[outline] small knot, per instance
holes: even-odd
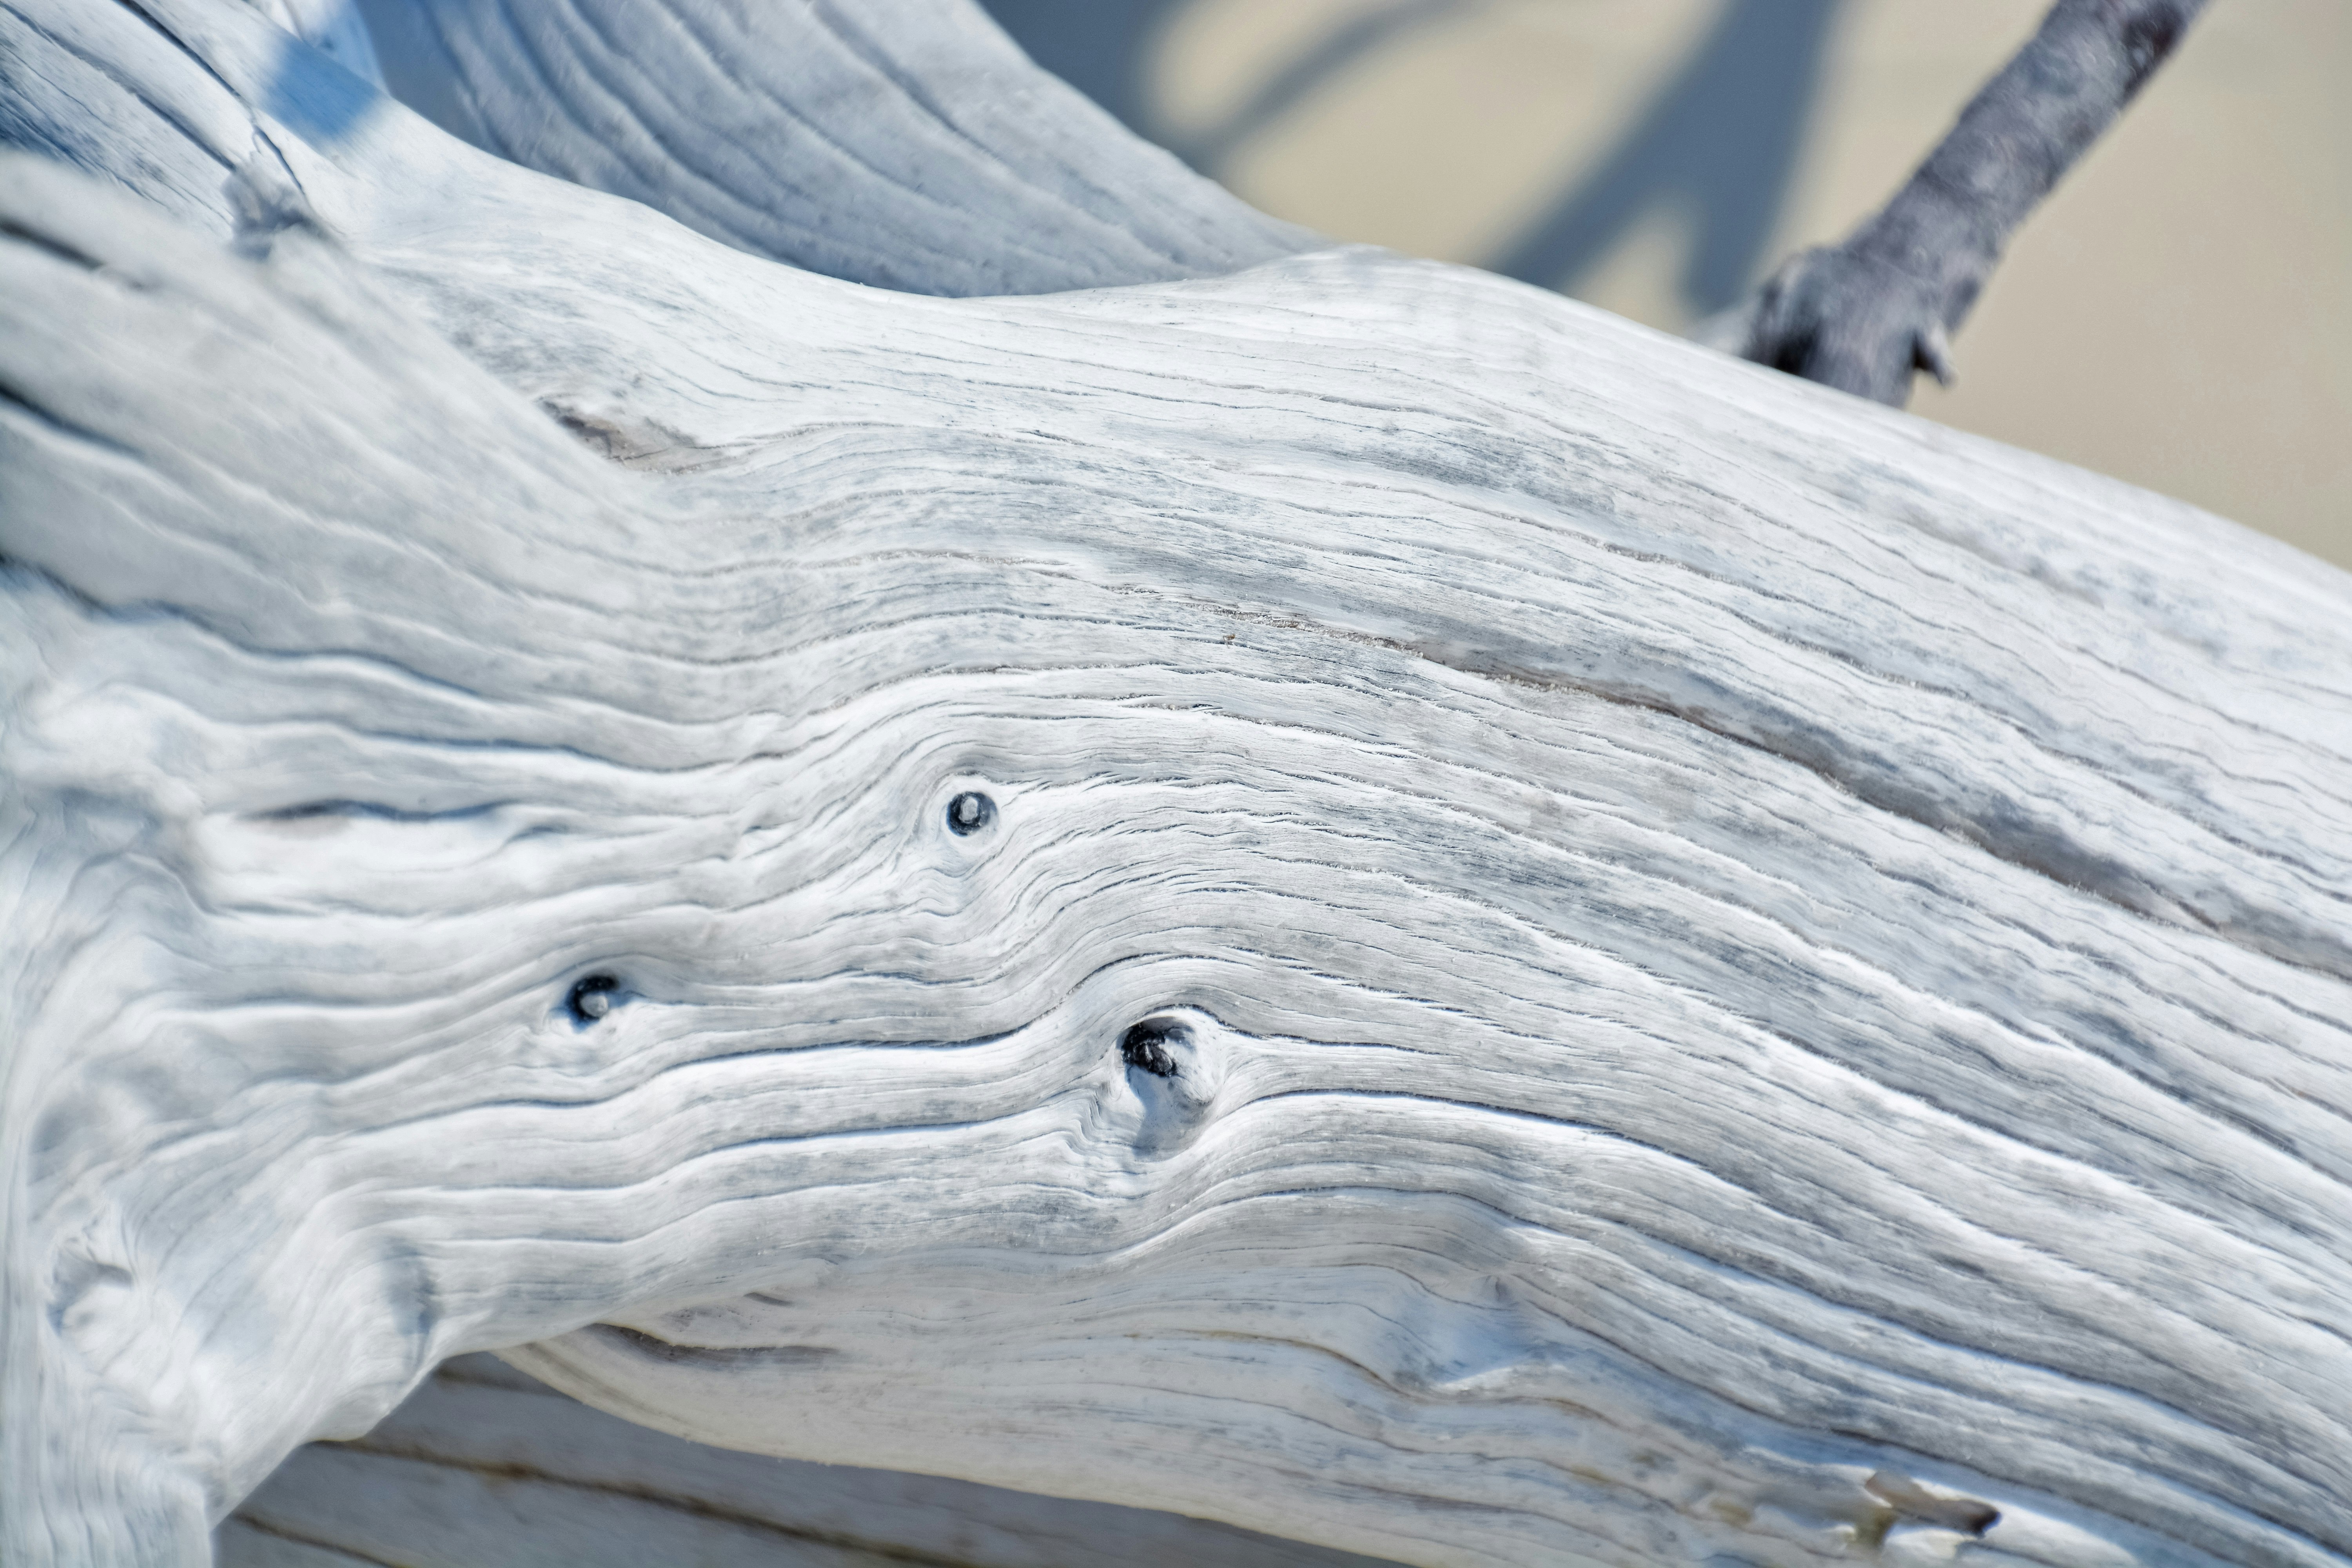
[[[567,1005],[576,1022],[585,1026],[607,1016],[615,1002],[620,982],[612,975],[600,973],[584,977],[573,985],[567,1000]]]
[[[978,792],[964,792],[955,796],[947,807],[947,822],[950,831],[960,836],[968,836],[988,826],[995,815],[995,805],[989,796]]]
[[[274,147],[257,132],[254,153],[230,174],[225,186],[236,216],[235,247],[251,260],[267,258],[275,237],[293,231],[330,238],[293,174]]]
[[[1125,1031],[1118,1048],[1126,1064],[1160,1078],[1177,1077],[1179,1067],[1169,1047],[1188,1045],[1192,1035],[1187,1026],[1173,1018],[1153,1017],[1136,1023]]]

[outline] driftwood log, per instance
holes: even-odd
[[[37,153],[0,165],[0,1073],[6,1226],[0,1362],[0,1558],[13,1565],[204,1562],[214,1526],[303,1443],[366,1434],[448,1357],[487,1349],[603,1409],[709,1444],[1170,1510],[1413,1563],[2337,1564],[2352,1542],[2352,578],[2183,505],[1712,353],[1505,280],[1281,231],[1130,141],[947,1],[746,5],[279,7],[362,75],[230,0],[0,0],[0,131]]]
[[[421,1389],[359,1440],[309,1444],[273,1474],[215,1533],[221,1568],[352,1568],[354,1562],[412,1568],[1394,1568],[1378,1560],[1244,1531],[1213,1521],[1097,1502],[1072,1501],[944,1479],[724,1451],[593,1411],[483,1354],[445,1362]]]

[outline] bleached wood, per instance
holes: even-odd
[[[1771,375],[1491,277],[1341,248],[1211,279],[1030,299],[926,300],[804,274],[462,146],[235,5],[7,0],[14,113],[163,213],[21,162],[0,181],[0,598],[8,1203],[0,1555],[25,1563],[201,1560],[208,1529],[301,1442],[367,1431],[446,1355],[489,1348],[603,1408],[717,1445],[1155,1507],[1414,1563],[2342,1563],[2350,1552],[2352,581],[2180,504]],[[1121,1058],[1130,1025],[1174,1021],[1162,1078]],[[983,831],[950,833],[949,802],[977,789],[997,807]],[[588,975],[620,983],[601,1019],[565,1005]]]
[[[1251,1534],[1206,1521],[978,1487],[966,1482],[785,1460],[712,1449],[590,1410],[482,1355],[453,1360],[362,1440],[303,1448],[243,1504],[218,1533],[220,1568],[271,1568],[291,1551],[331,1553],[325,1562],[394,1562],[424,1568],[636,1568],[690,1563],[701,1568],[873,1568],[908,1563],[982,1568],[1382,1568],[1375,1560]]]
[[[637,0],[355,0],[380,40],[392,90],[454,134],[529,167],[637,200],[742,250],[856,281],[934,294],[1027,293],[1217,274],[1314,246],[1313,236],[1260,214],[1125,130],[1083,95],[1039,69],[970,0],[787,0],[749,5],[646,5]]]

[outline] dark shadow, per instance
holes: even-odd
[[[1751,279],[1785,198],[1830,29],[1842,0],[1734,0],[1708,38],[1590,175],[1486,264],[1494,270],[1544,286],[1564,287],[1589,268],[1642,216],[1663,201],[1676,200],[1697,217],[1699,232],[1682,279],[1683,293],[1695,312],[1703,315],[1732,304]]]
[[[1669,201],[1696,215],[1699,231],[1680,284],[1693,312],[1706,314],[1732,303],[1752,279],[1785,201],[1830,30],[1843,0],[1730,0],[1713,30],[1588,176],[1548,207],[1487,264],[1494,270],[1548,287],[1564,287],[1584,273],[1652,209]],[[1080,89],[1142,136],[1167,141],[1151,121],[1142,89],[1147,51],[1160,28],[1185,0],[982,0],[983,5],[1037,63]],[[1391,0],[1333,30],[1289,63],[1221,124],[1171,149],[1212,177],[1244,141],[1303,102],[1349,67],[1475,0]]]
[[[261,109],[318,147],[333,147],[376,103],[380,95],[372,86],[341,68],[331,58],[288,33],[278,41],[278,57],[262,96]]]
[[[1416,28],[1463,10],[1463,0],[1396,0],[1383,7],[1349,20],[1290,62],[1219,124],[1199,137],[1170,144],[1196,168],[1213,174],[1237,148],[1358,61],[1368,58]]]
[[[982,6],[1038,65],[1081,90],[1139,135],[1159,141],[1143,100],[1143,73],[1148,46],[1163,23],[1186,0],[980,0]]]
[[[1254,134],[1309,97],[1332,78],[1418,26],[1476,5],[1478,0],[1396,0],[1344,22],[1294,59],[1219,124],[1179,143],[1153,119],[1144,95],[1144,77],[1152,41],[1163,25],[1187,0],[979,0],[982,6],[1037,64],[1078,89],[1139,134],[1167,146],[1200,172],[1216,176],[1225,158]]]

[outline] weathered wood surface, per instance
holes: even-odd
[[[1266,217],[1134,136],[1066,84],[1037,70],[976,6],[961,0],[673,6],[630,0],[540,0],[516,6],[467,0],[361,0],[394,92],[453,134],[526,166],[635,199],[740,249],[852,280],[932,294],[1029,293],[1224,273],[1319,243],[1312,235]]]
[[[163,211],[22,160],[0,175],[0,503],[7,1226],[0,1553],[10,1563],[201,1561],[211,1527],[303,1441],[366,1432],[448,1355],[488,1348],[605,1409],[713,1444],[1177,1510],[1413,1563],[2343,1563],[2352,1552],[2352,580],[2189,508],[1734,363],[1491,277],[1342,248],[1203,279],[1017,299],[922,299],[803,273],[462,145],[234,5],[5,0],[10,133],[110,175]],[[949,803],[976,791],[993,815],[960,835]]]
[[[216,1533],[218,1568],[350,1568],[355,1563],[438,1568],[1383,1568],[1378,1561],[1173,1515],[1002,1490],[954,1480],[800,1462],[714,1449],[593,1411],[482,1354],[446,1362],[421,1389],[361,1440],[309,1446],[279,1468]]]

